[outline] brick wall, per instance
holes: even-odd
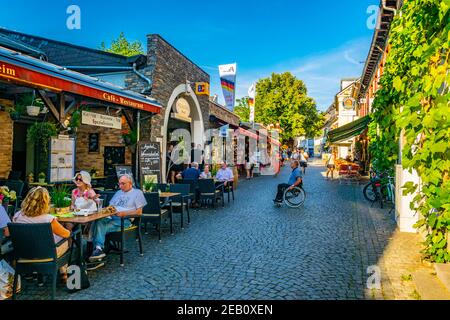
[[[210,76],[180,52],[158,35],[148,35],[148,64],[154,66],[152,78],[152,96],[160,102],[164,107],[161,114],[153,117],[152,122],[151,134],[152,138],[164,136],[162,131],[161,131],[166,110],[167,104],[174,89],[181,84],[185,83],[186,79],[192,82],[205,82],[210,83]],[[209,117],[209,96],[197,96],[200,106],[204,122],[205,128],[209,125],[208,117]]]
[[[209,104],[210,114],[215,116],[220,119],[226,122],[235,126],[239,126],[240,120],[239,116],[231,112],[225,108],[215,103],[210,101]]]
[[[12,168],[12,159],[13,137],[13,121],[11,120],[8,112],[0,111],[0,135],[2,140],[0,144],[0,179],[7,179]],[[6,100],[1,99],[0,101],[3,105]]]
[[[104,174],[104,146],[121,147],[123,146],[121,130],[87,125],[81,125],[78,129],[77,133],[76,150],[76,170],[85,170],[89,171],[94,167],[99,170],[99,176]],[[89,139],[89,133],[99,133],[99,152],[95,153],[89,151],[88,141]],[[128,147],[126,148],[125,159],[126,165],[132,165],[132,154]],[[130,129],[126,123],[122,129],[125,130]],[[104,113],[104,112],[96,110],[96,113]]]

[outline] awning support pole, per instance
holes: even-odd
[[[139,150],[140,132],[140,112],[138,109],[137,113],[136,130],[137,135],[136,148],[135,154],[136,158],[135,165],[136,163],[135,173],[136,179],[134,180],[138,181],[139,185],[141,183],[139,175]]]

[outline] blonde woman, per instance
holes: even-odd
[[[55,243],[59,243],[62,239],[70,237],[70,231],[66,229],[57,221],[56,217],[48,214],[50,205],[50,196],[48,190],[39,186],[31,189],[23,201],[21,206],[21,210],[14,215],[13,220],[14,223],[50,223],[54,237]],[[68,249],[68,243],[66,242],[57,248],[57,257],[62,256]],[[63,280],[67,280],[66,267],[64,267],[60,270]]]

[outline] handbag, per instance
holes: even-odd
[[[13,283],[15,271],[5,260],[1,260],[0,263],[0,300],[3,300],[11,298],[13,289]],[[20,277],[19,277],[17,285],[16,293],[20,292],[21,284]]]

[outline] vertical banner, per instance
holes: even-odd
[[[255,114],[255,102],[256,88],[255,84],[252,84],[249,89],[248,92],[249,98],[248,102],[250,111],[249,120],[249,121],[253,123],[254,122]]]
[[[221,83],[226,104],[226,106],[230,111],[234,111],[235,97],[235,90],[236,78],[237,64],[219,65],[219,71]]]

